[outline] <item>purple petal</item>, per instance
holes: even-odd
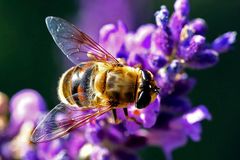
[[[151,128],[155,123],[157,119],[158,114],[160,110],[160,96],[158,96],[154,102],[153,102],[144,109],[143,110],[140,115],[140,117],[143,123],[143,127],[146,128]]]
[[[198,53],[194,54],[194,56],[188,61],[187,62],[188,67],[195,69],[203,69],[208,68],[213,66],[217,63],[219,58],[218,59],[218,54],[215,50],[207,49],[203,51]]]
[[[201,105],[199,106],[198,106],[191,111],[185,114],[181,117],[172,121],[170,124],[170,128],[174,129],[183,130],[187,136],[190,136],[192,140],[197,141],[201,140],[200,139],[201,130],[201,126],[200,126],[199,122],[205,119],[210,120],[211,120],[211,115],[208,111],[206,107],[202,105]]]
[[[176,0],[174,6],[175,12],[178,12],[185,16],[189,16],[188,15],[190,11],[190,5],[188,0]]]
[[[160,8],[160,10],[155,13],[155,19],[156,23],[159,27],[164,28],[167,26],[169,18],[169,12],[166,6],[164,5],[163,4]]]
[[[204,35],[205,34],[207,30],[207,26],[205,20],[200,18],[195,18],[197,19],[192,20],[189,25],[194,29],[195,34]]]
[[[125,36],[125,41],[124,45],[126,50],[129,54],[128,61],[127,63],[130,65],[141,64],[141,65],[145,65],[144,59],[146,59],[147,49],[149,49],[149,48],[151,44],[151,40],[152,34],[155,29],[155,25],[151,24],[147,24],[140,27],[139,28],[136,33],[128,33],[126,37]]]
[[[158,113],[160,109],[160,97],[158,96],[155,101],[151,103],[151,104],[144,109],[137,109],[133,106],[130,106],[128,110],[129,112],[129,116],[134,118],[139,122],[143,124],[141,125],[145,128],[151,128],[155,123],[157,119]],[[128,131],[130,134],[134,134],[141,126],[138,124],[132,121],[126,121],[125,126]]]
[[[107,41],[108,40],[110,35],[118,31],[117,26],[113,24],[107,24],[103,26],[100,30],[100,42]]]
[[[231,47],[233,43],[234,43],[236,38],[237,32],[228,32],[224,34],[215,39],[213,43],[212,44],[212,48],[218,52],[220,53],[228,51]]]
[[[135,34],[133,33],[128,33],[125,38],[124,44],[126,48],[127,51],[131,53],[132,52],[133,52],[137,49],[139,48],[138,44],[136,44],[135,39]]]
[[[151,38],[153,31],[154,33],[155,27],[155,26],[151,24],[148,24],[140,26],[135,34],[134,39],[134,40],[137,45],[147,49],[149,49],[151,44]]]
[[[101,45],[109,52],[115,57],[116,57],[116,55],[119,51],[121,48],[123,44],[124,40],[127,30],[125,25],[120,21],[116,24],[118,25],[110,24],[106,25],[101,28],[100,33],[100,40],[99,40]]]
[[[195,108],[190,112],[184,115],[183,118],[187,120],[186,121],[190,124],[192,124],[202,121],[204,119],[210,120],[212,119],[211,115],[208,110],[204,105],[199,105],[201,106],[198,106]]]
[[[117,114],[119,119],[121,120],[125,120],[124,124],[126,129],[129,132],[127,133],[133,134],[141,127],[140,125],[135,123],[136,122],[126,120],[126,116],[124,114],[123,109],[117,109]],[[128,113],[130,117],[134,117],[138,119],[137,120],[140,122],[139,116],[141,112],[139,111],[141,110],[137,109],[133,106],[129,106],[128,109]]]

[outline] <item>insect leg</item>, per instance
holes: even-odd
[[[127,120],[132,121],[133,121],[139,125],[141,125],[143,124],[139,122],[136,118],[132,117],[131,118],[128,114],[128,109],[127,108],[123,108],[124,112],[125,115]]]
[[[116,109],[112,109],[114,120],[115,124],[119,124],[121,121],[122,120],[118,119]]]

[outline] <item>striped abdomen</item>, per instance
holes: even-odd
[[[93,91],[91,86],[92,84],[91,83],[92,75],[95,69],[96,65],[93,63],[88,62],[86,63],[82,63],[79,65],[70,69],[64,73],[59,83],[59,91],[58,93],[61,101],[65,103],[76,104],[79,106],[87,106],[91,105],[91,98]]]
[[[114,65],[102,62],[86,62],[88,63],[83,63],[67,71],[62,77],[59,84],[59,96],[62,101],[66,103],[75,104],[82,106],[108,106],[110,105],[116,107],[125,107],[127,104],[135,102],[138,80],[138,70],[131,67],[118,65],[114,66]],[[76,95],[71,98],[64,98],[67,97],[71,97],[71,95]]]

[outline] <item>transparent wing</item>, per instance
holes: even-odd
[[[60,103],[51,110],[37,126],[33,132],[32,136],[31,137],[31,141],[35,143],[38,142],[44,142],[52,140],[60,137],[66,134],[70,131],[78,127],[80,127],[94,120],[101,115],[111,110],[111,107],[102,107],[88,108],[84,107],[82,108],[74,106],[72,106],[62,103]]]
[[[62,51],[73,63],[77,65],[81,62],[93,60],[102,60],[111,62],[115,63],[119,63],[115,58],[102,47],[89,37],[89,36],[82,32],[77,29],[76,27],[65,20],[57,17],[47,17],[46,19],[46,23],[47,27],[53,38],[55,42]]]

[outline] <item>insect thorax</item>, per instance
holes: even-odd
[[[135,101],[136,95],[137,83],[138,77],[136,69],[126,66],[118,66],[120,67],[115,67],[109,70],[106,74],[106,82],[104,94],[109,100],[112,106],[125,107],[127,104],[132,103]]]

